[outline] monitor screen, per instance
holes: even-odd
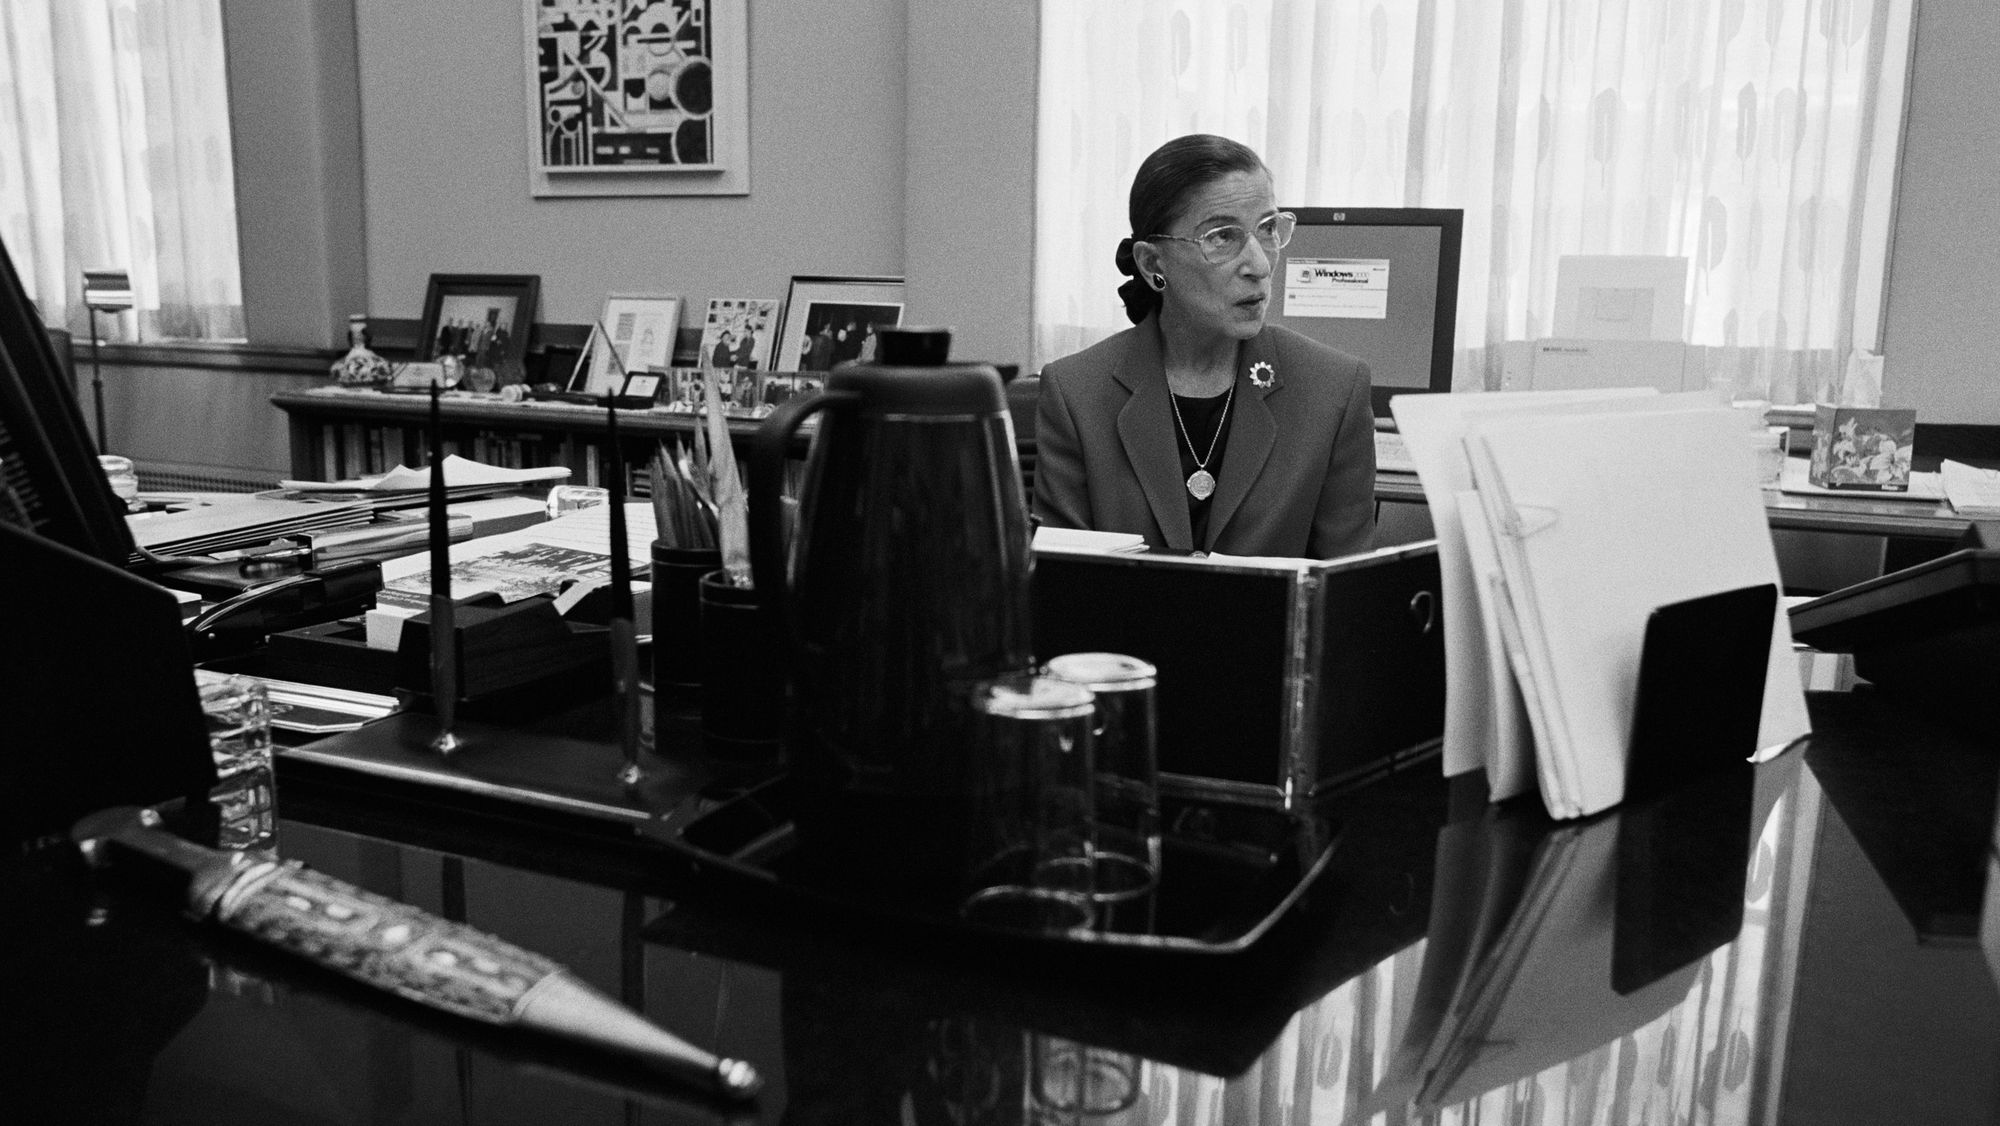
[[[125,566],[135,548],[123,511],[97,461],[72,384],[60,364],[47,331],[19,279],[4,245],[0,245],[0,519],[115,566]]]
[[[1298,207],[1298,226],[1283,258],[1270,320],[1367,362],[1372,372],[1374,413],[1387,418],[1389,398],[1398,393],[1450,391],[1463,211],[1458,209]]]

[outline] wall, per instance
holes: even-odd
[[[1037,74],[1039,25],[1035,3],[968,3],[963,0],[908,0],[905,256],[909,290],[908,323],[944,324],[955,328],[953,357],[1025,364],[1030,353]]]
[[[366,307],[365,264],[362,254],[361,144],[353,11],[348,5],[317,0],[223,0],[245,317],[249,339],[258,344],[324,348],[345,343],[345,316]]]
[[[325,382],[323,376],[194,367],[133,367],[106,362],[102,373],[107,432],[111,451],[133,458],[142,471],[187,472],[226,479],[267,484],[291,476],[290,442],[285,415],[268,401],[274,394],[304,390]],[[77,350],[77,390],[87,419],[92,409],[91,372],[87,343]]]
[[[1923,0],[1917,11],[1916,41],[1884,334],[1884,405],[1916,408],[1920,421],[2000,424],[2000,318],[1994,307],[2000,281],[2000,211],[1992,203],[2000,193],[2000,145],[1991,108],[2000,101],[2000,72],[1991,63],[2000,53],[2000,5],[1974,0]]]
[[[751,152],[749,196],[534,199],[528,193],[526,36],[520,3],[488,0],[356,0],[361,96],[369,312],[386,316],[417,317],[432,272],[535,273],[542,277],[542,320],[576,323],[595,319],[608,292],[661,292],[686,298],[682,323],[693,325],[709,297],[783,297],[792,274],[901,274],[904,261],[904,0],[847,0],[841,3],[749,3]]]

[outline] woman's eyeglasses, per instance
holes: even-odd
[[[1204,258],[1213,265],[1232,261],[1242,253],[1252,234],[1269,256],[1289,245],[1296,225],[1296,216],[1289,212],[1279,212],[1258,223],[1253,230],[1238,224],[1219,225],[1193,237],[1158,234],[1148,235],[1147,239],[1162,239],[1193,243],[1199,248]]]

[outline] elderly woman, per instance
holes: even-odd
[[[1369,370],[1361,361],[1265,321],[1279,252],[1290,241],[1294,218],[1275,207],[1271,175],[1255,152],[1226,138],[1195,134],[1170,141],[1146,158],[1135,176],[1128,201],[1132,235],[1117,248],[1118,266],[1130,279],[1119,291],[1134,327],[1045,367],[1037,417],[1036,512],[1050,526],[1143,534],[1151,549],[1322,558],[1368,550],[1373,540],[1374,447]]]

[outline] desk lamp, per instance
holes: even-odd
[[[100,337],[97,318],[100,313],[114,313],[132,309],[136,303],[128,271],[116,269],[88,270],[84,270],[83,300],[90,312],[91,324],[91,339],[92,385],[99,453],[108,453],[99,353]]]

